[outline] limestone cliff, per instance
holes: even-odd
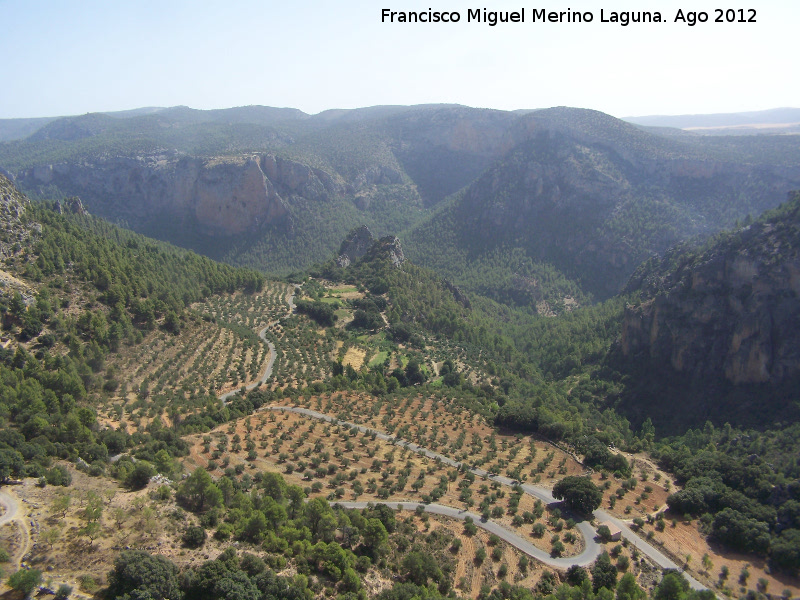
[[[213,158],[179,157],[163,155],[139,157],[115,157],[93,162],[41,165],[22,172],[17,179],[25,187],[32,188],[55,185],[64,192],[79,194],[95,213],[116,219],[123,219],[133,224],[155,220],[172,219],[177,223],[190,222],[196,224],[198,230],[209,235],[236,235],[255,230],[262,225],[279,222],[289,216],[291,203],[298,198],[313,202],[323,202],[344,193],[346,187],[338,178],[323,171],[298,162],[268,154]]]
[[[800,373],[800,193],[795,193],[787,204],[767,214],[756,222],[731,234],[722,234],[701,248],[673,250],[660,261],[652,261],[638,270],[628,285],[628,291],[641,290],[644,300],[625,310],[620,348],[625,357],[646,357],[661,364],[670,364],[675,371],[690,376],[693,381],[725,379],[734,384],[767,383],[778,384]]]

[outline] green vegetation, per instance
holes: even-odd
[[[595,509],[599,508],[602,502],[602,492],[589,478],[583,477],[567,476],[560,480],[553,489],[553,495],[556,499],[563,500],[568,507],[587,515],[591,515]]]
[[[622,479],[620,498],[636,483],[630,462],[618,451],[647,451],[685,487],[666,500],[672,518],[697,517],[704,533],[728,547],[765,557],[773,569],[797,573],[800,532],[800,427],[789,415],[785,423],[707,422],[698,412],[685,415],[688,427],[671,433],[658,418],[644,419],[642,364],[627,361],[618,351],[622,317],[628,303],[647,301],[665,281],[684,281],[715,252],[744,249],[777,262],[798,246],[791,224],[800,199],[756,222],[784,223],[770,230],[783,255],[749,242],[756,228],[722,235],[698,249],[684,249],[643,267],[627,295],[588,307],[591,297],[549,263],[535,263],[527,249],[512,243],[483,254],[442,254],[453,279],[471,292],[468,298],[434,272],[407,261],[398,268],[380,242],[361,260],[342,270],[330,260],[298,278],[297,314],[287,314],[286,297],[293,285],[265,281],[262,274],[222,265],[86,216],[56,214],[49,203],[32,208],[26,219],[42,226],[31,245],[15,249],[3,268],[36,286],[34,291],[4,290],[0,302],[4,335],[12,338],[14,350],[0,350],[0,480],[33,475],[44,485],[70,486],[71,478],[57,458],[79,463],[91,476],[111,475],[131,490],[143,489],[156,473],[178,480],[189,448],[185,435],[205,432],[285,398],[345,419],[361,418],[397,436],[519,480],[567,468],[530,448],[519,459],[520,440],[498,449],[494,435],[470,439],[428,429],[421,399],[449,407],[453,426],[481,416],[498,425],[542,436],[582,455],[585,465]],[[366,490],[380,498],[416,493],[424,503],[438,499],[459,479],[432,466],[411,477],[412,466],[390,473],[370,438],[333,425],[323,435],[341,437],[345,450],[332,462],[320,443],[301,450],[304,440],[274,426],[271,452],[265,432],[259,448],[247,422],[247,435],[204,440],[210,473],[200,468],[170,489],[181,508],[180,541],[189,549],[230,540],[260,555],[227,550],[217,559],[183,571],[165,559],[139,552],[121,553],[109,578],[109,597],[220,598],[312,597],[323,592],[349,600],[365,597],[364,574],[375,565],[398,579],[380,598],[440,598],[453,588],[454,537],[439,530],[420,536],[423,514],[402,521],[387,509],[345,510],[328,503]],[[590,576],[574,571],[563,584],[544,574],[535,592],[503,582],[480,598],[579,598],[640,600],[646,595],[629,573],[637,562],[614,550],[596,562]],[[476,506],[487,519],[507,517],[560,557],[575,543],[574,524],[553,511],[547,520],[560,533],[545,537],[544,506],[517,511],[519,496],[498,504],[503,496],[462,474],[457,493],[464,506]],[[609,229],[641,249],[652,236],[673,233],[648,229],[649,214],[672,208],[654,200],[625,206]],[[602,491],[587,478],[566,476],[555,485],[554,494],[574,510],[589,513],[602,503]],[[276,349],[274,372],[264,388],[220,402],[216,394],[259,379],[269,348],[255,333],[263,330]],[[302,473],[310,485],[306,490],[255,468],[254,460],[272,452],[288,473]],[[707,596],[689,590],[678,573],[667,573],[652,597],[684,600]],[[491,552],[476,546],[474,559],[500,579],[513,575],[496,544]],[[89,500],[79,534],[92,549],[99,534],[97,507]],[[674,372],[651,370],[645,385],[676,389]],[[373,464],[347,472],[358,442]],[[116,429],[100,423],[100,407],[118,418]],[[407,410],[418,425],[398,424],[392,417]],[[446,221],[444,209],[425,225],[445,237],[434,225]],[[291,560],[297,576],[278,576]],[[476,525],[468,521],[464,530],[475,539]],[[338,293],[330,292],[330,283],[347,285]],[[231,465],[229,453],[248,457]],[[126,454],[112,465],[108,456]]]
[[[53,458],[82,459],[96,476],[107,471],[106,457],[140,444],[140,463],[123,460],[114,465],[113,472],[133,489],[144,486],[155,471],[150,465],[159,449],[180,457],[187,450],[180,438],[181,431],[159,430],[157,422],[151,429],[152,435],[132,436],[123,431],[97,427],[98,398],[113,396],[119,386],[114,369],[108,365],[120,351],[138,344],[159,327],[173,336],[190,316],[185,307],[211,294],[239,289],[251,292],[263,287],[263,275],[218,264],[203,257],[156,242],[90,217],[57,215],[47,207],[33,208],[27,218],[41,225],[41,232],[30,249],[19,253],[6,264],[40,288],[28,304],[18,292],[0,297],[0,313],[6,335],[13,335],[20,343],[15,350],[0,349],[0,415],[7,425],[0,440],[0,478],[26,476],[41,477],[55,485],[69,485],[69,479],[58,467],[50,469]],[[217,413],[218,407],[201,401],[206,416]],[[184,424],[191,431],[191,420]]]

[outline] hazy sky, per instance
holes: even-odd
[[[204,109],[256,104],[295,107],[307,112],[385,104],[452,103],[503,109],[530,108],[566,105],[598,109],[617,116],[741,111],[800,105],[800,52],[797,46],[800,0],[717,1],[693,0],[604,0],[542,3],[396,0],[218,1],[74,1],[0,0],[2,79],[0,87],[0,118],[64,115],[142,107],[184,105]],[[381,9],[460,11],[460,24],[381,24]],[[490,25],[466,22],[467,10],[486,7],[492,10],[525,10],[528,23]],[[594,23],[530,23],[532,10],[537,9],[593,11]],[[620,25],[600,22],[600,11],[660,11],[666,23]],[[757,9],[755,23],[714,23],[714,7]],[[709,12],[709,22],[692,27],[673,22],[678,10]]]

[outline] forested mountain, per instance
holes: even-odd
[[[225,265],[91,217],[76,198],[30,203],[0,177],[3,268],[0,305],[8,350],[0,351],[1,477],[40,476],[40,488],[68,484],[74,464],[93,477],[113,477],[132,490],[146,486],[156,472],[176,483],[151,484],[135,514],[143,529],[163,523],[184,569],[141,552],[120,554],[107,577],[108,596],[310,598],[319,593],[342,598],[439,598],[443,592],[488,599],[579,598],[608,600],[629,590],[641,600],[647,584],[656,600],[710,597],[690,590],[676,573],[657,577],[634,548],[611,548],[617,566],[601,553],[589,575],[579,567],[556,576],[538,566],[536,587],[515,586],[533,571],[520,557],[513,579],[498,540],[489,540],[493,558],[473,581],[486,581],[486,589],[468,588],[454,573],[483,566],[487,552],[461,559],[461,541],[437,521],[431,532],[423,510],[402,519],[384,507],[360,510],[329,507],[347,495],[406,500],[414,491],[424,505],[451,492],[470,508],[473,482],[484,520],[497,519],[533,538],[550,526],[552,557],[577,540],[575,519],[556,505],[521,508],[518,481],[558,480],[571,469],[595,469],[596,493],[609,511],[642,481],[633,526],[650,539],[666,530],[699,531],[724,547],[745,552],[766,576],[766,565],[794,589],[797,569],[800,434],[791,405],[798,370],[796,310],[800,197],[727,233],[681,246],[640,266],[620,295],[594,305],[577,278],[569,280],[546,260],[531,260],[531,247],[500,243],[480,251],[460,243],[454,226],[436,233],[431,223],[452,224],[459,215],[478,238],[480,224],[460,209],[468,199],[475,209],[499,162],[464,191],[441,202],[426,230],[463,263],[443,264],[438,272],[408,260],[400,238],[362,228],[340,238],[322,263],[286,282],[268,282],[258,273]],[[613,182],[630,168],[611,146],[589,146],[613,129],[597,114],[553,112],[549,126],[530,120],[533,136],[510,151],[522,164],[532,156],[543,162],[551,150],[577,167],[574,182],[559,162],[543,163],[541,179],[588,195],[625,187]],[[449,447],[464,466],[451,470],[392,442],[377,445],[375,430],[360,431],[342,422],[355,409],[368,425],[427,447]],[[246,169],[281,172],[280,186],[304,173],[306,189],[321,192],[334,183],[292,159],[247,158]],[[677,158],[674,144],[614,123],[617,136],[659,166]],[[87,494],[67,543],[92,545],[101,528],[96,497]],[[649,496],[655,483],[624,454],[645,451],[676,479],[663,487],[658,505]],[[308,426],[257,408],[283,402],[282,408],[314,406],[338,421]],[[507,505],[492,507],[502,497],[498,482],[467,477],[470,464],[513,477]],[[247,366],[258,390],[221,400],[211,388],[237,390],[248,380]],[[213,543],[218,559],[191,565],[192,549]],[[705,575],[707,584],[730,591],[725,570]],[[235,340],[244,340],[237,367],[231,362]],[[170,507],[157,522],[148,503]],[[461,536],[478,545],[470,520]],[[181,464],[201,466],[181,480]],[[424,247],[421,227],[408,237]],[[267,361],[271,380],[256,380]],[[288,484],[262,461],[299,483]],[[380,574],[384,591],[367,587]],[[529,459],[513,462],[524,445]],[[537,460],[535,442],[547,449]],[[562,463],[549,466],[557,449]],[[111,463],[108,455],[131,454]]]
[[[726,137],[659,136],[595,111],[563,108],[512,112],[476,109],[453,105],[385,106],[307,115],[299,111],[256,106],[203,112],[183,107],[67,117],[51,121],[25,139],[0,143],[0,165],[26,190],[44,198],[78,194],[92,213],[231,263],[285,274],[325,260],[352,227],[365,223],[378,236],[401,232],[409,256],[469,289],[504,303],[534,307],[545,315],[616,293],[641,261],[693,235],[709,235],[747,216],[777,205],[791,188],[800,186],[800,143],[795,136]]]
[[[619,291],[639,262],[686,238],[713,233],[750,214],[757,214],[785,199],[787,191],[800,183],[798,168],[764,164],[746,153],[747,146],[710,148],[707,144],[687,144],[651,135],[601,113],[572,109],[551,109],[524,116],[515,130],[521,142],[432,216],[406,234],[408,256],[466,283],[477,261],[494,252],[521,252],[534,262],[549,264],[598,298],[607,298]]]

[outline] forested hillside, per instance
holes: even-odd
[[[797,136],[659,136],[595,111],[561,108],[506,113],[444,104],[333,111],[310,115],[288,109],[249,107],[216,111],[197,111],[183,107],[118,114],[91,114],[52,120],[28,137],[0,144],[0,166],[13,175],[19,186],[41,198],[79,195],[91,213],[226,262],[285,275],[325,260],[351,228],[366,223],[377,235],[400,234],[410,257],[469,290],[513,306],[527,306],[549,315],[616,294],[641,261],[695,235],[709,235],[780,203],[791,188],[800,186]]]
[[[800,180],[797,140],[690,141],[654,135],[597,112],[563,108],[515,114],[448,106],[372,108],[315,115],[261,107],[207,113],[183,108],[54,120],[30,137],[0,147],[0,163],[45,199],[28,200],[0,175],[0,314],[4,334],[0,354],[0,480],[27,479],[0,497],[27,499],[14,531],[0,529],[0,546],[17,569],[8,584],[19,590],[41,568],[70,574],[86,594],[101,588],[108,598],[436,598],[584,600],[709,599],[712,592],[753,600],[800,593],[800,462],[797,405],[799,195],[773,209]],[[146,237],[93,215],[102,214],[186,247]],[[262,274],[265,265],[287,275],[282,281]]]
[[[117,432],[96,429],[96,396],[117,391],[120,374],[106,367],[108,360],[124,347],[137,345],[157,327],[176,336],[190,317],[185,307],[212,294],[242,290],[249,294],[264,287],[262,275],[226,266],[83,215],[59,214],[54,206],[27,206],[19,226],[34,231],[25,248],[17,244],[3,266],[22,279],[12,279],[4,269],[3,273],[12,283],[3,287],[0,304],[4,334],[14,341],[0,349],[1,413],[9,427],[5,430],[3,480],[13,476],[45,476],[53,458],[81,458],[89,464],[125,449],[128,437]],[[5,205],[24,202],[6,178],[0,178],[0,191]]]
[[[752,157],[712,148],[661,138],[596,112],[573,109],[551,109],[524,116],[513,131],[520,140],[507,154],[433,215],[406,234],[409,256],[464,283],[475,279],[474,268],[494,254],[523,255],[531,261],[545,264],[578,284],[584,292],[603,299],[618,293],[640,262],[682,240],[727,228],[749,214],[756,215],[784,200],[787,192],[799,183],[800,172],[783,169],[782,159],[770,164],[765,153],[753,152],[769,164],[750,165]],[[785,141],[770,140],[778,146]],[[505,269],[514,269],[512,260]]]

